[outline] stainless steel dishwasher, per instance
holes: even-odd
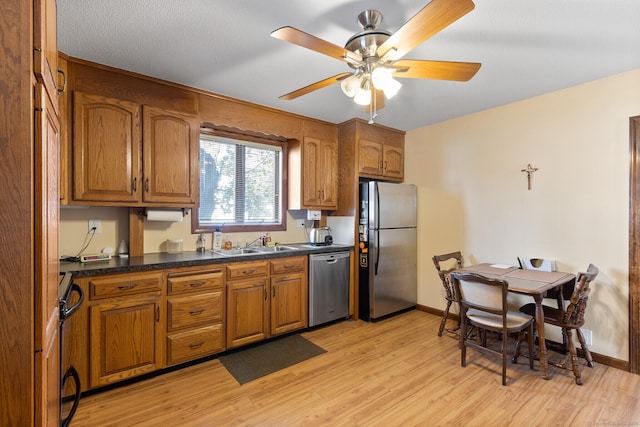
[[[309,326],[314,326],[334,320],[349,317],[349,279],[350,253],[347,251],[318,254],[310,254],[309,259],[310,278],[309,291]]]

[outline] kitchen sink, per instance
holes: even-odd
[[[229,250],[214,250],[213,252],[220,255],[227,256],[238,256],[245,255],[258,254],[262,252],[260,252],[254,248],[233,248]]]
[[[213,250],[214,253],[225,256],[235,256],[254,255],[272,253],[277,253],[289,251],[295,251],[300,249],[298,248],[289,246],[279,245],[281,246],[265,247],[259,246],[251,247],[237,248],[233,248],[229,250]]]
[[[256,250],[263,253],[273,253],[289,251],[295,251],[300,249],[298,248],[289,246],[285,246],[281,245],[280,246],[276,246],[266,247],[268,246],[260,247],[255,247]]]

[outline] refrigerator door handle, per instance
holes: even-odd
[[[378,270],[380,255],[380,244],[379,246],[380,230],[376,228],[375,234],[376,232],[375,241],[375,249],[376,253],[374,265],[374,275],[378,275]]]
[[[378,270],[380,255],[380,229],[379,231],[380,225],[380,205],[379,207],[380,200],[378,187],[376,182],[375,187],[375,225],[374,223],[375,231],[375,253],[376,253],[374,265],[374,275],[378,275]]]

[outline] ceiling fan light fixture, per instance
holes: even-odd
[[[393,79],[392,74],[392,70],[388,68],[382,66],[378,66],[372,71],[371,76],[372,82],[375,88],[384,90],[387,84]]]
[[[356,95],[357,91],[361,84],[360,80],[360,76],[358,74],[354,74],[344,79],[341,83],[341,89],[345,95],[352,98]]]
[[[364,76],[360,85],[356,92],[354,98],[354,102],[360,105],[365,106],[369,105],[371,102],[371,86],[370,81],[368,76]]]
[[[402,84],[398,81],[394,79],[391,79],[382,89],[386,98],[389,99],[396,95],[399,90],[402,86]]]
[[[371,78],[373,84],[375,88],[383,91],[387,99],[391,99],[399,90],[402,86],[402,84],[393,78],[393,70],[389,68],[382,66],[378,66],[372,71]]]

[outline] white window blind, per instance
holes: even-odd
[[[198,211],[199,227],[204,228],[227,225],[243,226],[277,224],[282,224],[282,146],[245,141],[203,134],[200,140],[200,206]]]

